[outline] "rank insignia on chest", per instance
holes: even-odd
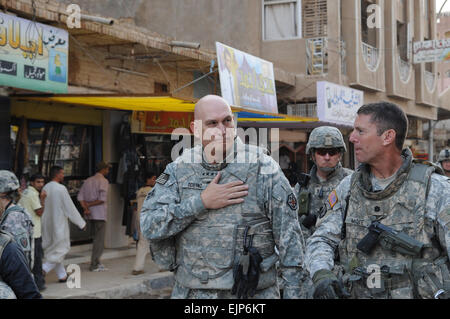
[[[335,190],[334,190],[329,194],[328,198],[328,202],[331,208],[333,208],[338,201],[338,198]]]
[[[292,192],[289,196],[288,194],[287,201],[287,203],[289,207],[293,210],[297,210],[298,207],[297,200],[294,194]]]
[[[170,176],[169,174],[163,173],[157,178],[156,183],[158,183],[162,185],[165,185],[168,180]]]

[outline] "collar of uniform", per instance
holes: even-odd
[[[246,180],[250,167],[251,163],[256,163],[257,159],[257,154],[251,150],[250,146],[243,143],[238,136],[235,141],[233,157],[230,159],[232,159],[225,169],[225,170],[239,179],[239,180],[244,181]]]
[[[317,175],[317,170],[318,168],[316,164],[315,163],[310,171],[310,173],[311,179],[313,183],[320,184],[322,183],[319,179]],[[327,176],[326,181],[328,181],[337,175],[339,170],[342,168],[342,165],[339,161],[333,172]]]
[[[385,198],[391,195],[396,192],[406,179],[412,165],[412,160],[413,158],[412,153],[409,148],[405,148],[402,152],[401,155],[403,159],[403,163],[399,169],[396,173],[396,177],[394,181],[390,184],[383,190],[378,192],[374,192],[370,176],[370,166],[366,164],[362,164],[358,170],[359,177],[357,185],[362,191],[367,198],[374,199],[380,199]]]

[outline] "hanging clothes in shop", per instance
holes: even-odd
[[[135,199],[136,193],[139,187],[138,182],[139,178],[140,166],[139,157],[136,150],[135,141],[131,133],[131,128],[127,118],[124,118],[119,131],[119,147],[121,154],[123,154],[119,162],[119,167],[117,177],[117,183],[121,185],[121,194],[125,202],[122,221],[122,225],[126,227],[126,235],[132,236],[132,223],[133,209],[130,201]]]

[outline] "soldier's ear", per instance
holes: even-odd
[[[391,129],[384,131],[383,133],[381,137],[382,137],[383,146],[387,146],[391,144],[394,144],[395,146],[396,134],[395,130]]]

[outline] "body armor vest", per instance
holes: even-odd
[[[358,298],[414,298],[417,294],[417,281],[414,272],[416,272],[415,266],[419,258],[429,264],[440,255],[440,250],[431,242],[434,233],[432,221],[425,217],[427,193],[429,189],[429,181],[434,168],[427,165],[412,162],[410,157],[405,161],[396,178],[387,188],[382,191],[376,192],[368,191],[371,187],[367,171],[358,170],[352,177],[344,226],[346,230],[346,236],[339,246],[339,254],[342,265],[346,265],[346,271],[349,276],[357,266],[367,270],[374,266],[384,270],[382,286],[369,289],[365,278],[357,278],[352,284],[353,288],[352,295]],[[357,245],[368,232],[368,226],[374,221],[378,221],[425,244],[421,257],[414,257],[405,255],[385,249],[378,243],[370,255],[366,255],[357,249]]]
[[[16,299],[16,297],[14,293],[10,287],[2,280],[1,275],[0,276],[0,299]],[[3,251],[7,245],[11,242],[12,238],[9,234],[5,233],[0,230],[0,260],[1,260],[3,252]]]
[[[232,267],[239,259],[243,251],[244,228],[250,226],[249,235],[253,235],[253,247],[257,248],[264,260],[261,265],[261,273],[257,289],[262,289],[272,286],[276,283],[276,273],[274,265],[278,259],[274,249],[275,245],[269,220],[265,214],[263,196],[257,196],[262,190],[257,187],[250,187],[243,203],[215,210],[208,210],[200,215],[182,232],[176,236],[176,262],[178,266],[176,273],[176,279],[181,285],[193,289],[231,289],[234,281]],[[218,172],[206,168],[200,164],[180,163],[176,171],[182,170],[183,174],[176,174],[182,177],[178,180],[179,190],[181,201],[203,191]],[[222,170],[220,182],[222,184],[240,180],[249,185],[257,185],[257,179],[259,172],[259,162],[247,164],[238,164],[232,163]]]
[[[340,163],[338,167],[332,174],[330,174],[325,182],[320,182],[317,176],[317,166],[312,167],[310,174],[311,178],[306,189],[300,189],[300,192],[298,196],[299,200],[299,211],[301,210],[310,214],[316,214],[318,219],[323,217],[326,212],[326,208],[323,212],[323,216],[318,214],[327,201],[328,196],[339,184],[346,176],[351,174],[352,171],[344,169]],[[305,216],[300,216],[299,221],[305,241],[315,230],[314,226],[308,229],[301,224]],[[301,194],[306,192],[309,199],[308,201],[303,201],[305,194],[301,195]],[[306,205],[307,207],[300,208],[300,205]]]
[[[311,171],[311,179],[308,185],[307,191],[311,194],[310,213],[317,213],[323,206],[326,203],[329,193],[334,190],[345,177],[350,174],[340,165],[328,178],[325,182],[321,183],[317,176],[317,167],[314,167]]]
[[[4,230],[10,233],[13,237],[18,246],[22,249],[24,253],[30,269],[32,269],[34,265],[34,248],[33,229],[33,225],[30,216],[25,211],[22,207],[16,205],[9,208],[3,213],[0,224],[0,229]],[[7,223],[7,219],[9,214],[14,211],[19,213],[24,214],[24,223],[27,225],[23,225],[22,222],[18,223]]]

